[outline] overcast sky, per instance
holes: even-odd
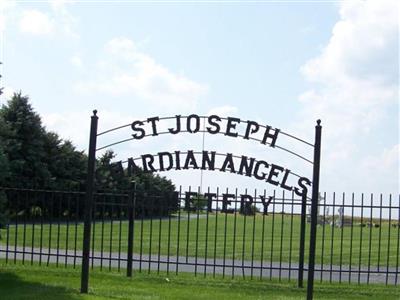
[[[222,116],[233,116],[271,126],[313,142],[315,121],[321,118],[323,126],[321,176],[321,190],[328,191],[399,193],[399,1],[289,2],[218,2],[143,2],[125,1],[118,3],[94,1],[0,1],[1,60],[4,64],[1,70],[5,92],[0,101],[4,105],[14,90],[29,95],[34,108],[41,116],[46,127],[59,133],[63,138],[72,140],[79,150],[87,150],[90,115],[93,109],[98,109],[100,131],[149,117],[216,113]],[[249,156],[282,165],[296,173],[311,177],[311,164],[258,143],[224,136],[204,135],[204,149]],[[203,134],[150,137],[113,147],[120,161],[146,153],[192,149],[198,151],[203,149]],[[271,189],[268,184],[238,175],[204,171],[203,187],[211,186]],[[163,174],[177,183],[199,185],[200,171],[172,171]],[[124,131],[113,137],[99,137],[99,145],[129,137],[132,132]],[[288,144],[293,149],[312,159],[312,148]]]

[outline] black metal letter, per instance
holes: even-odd
[[[147,121],[149,123],[151,123],[152,127],[152,136],[157,136],[158,134],[157,132],[156,121],[159,121],[159,117],[151,117],[153,118],[148,118]]]
[[[141,128],[137,126],[142,126],[145,124],[141,121],[134,121],[131,125],[132,130],[140,133],[138,134],[132,134],[133,138],[136,139],[142,139],[145,135],[145,130],[142,128]]]
[[[200,119],[198,115],[194,114],[187,116],[187,131],[191,133],[197,133],[199,131],[200,127]],[[194,119],[195,119],[196,123],[195,122],[195,127],[193,130],[191,127],[191,120]]]
[[[229,168],[231,173],[235,173],[236,172],[235,169],[232,155],[231,153],[227,153],[226,157],[222,166],[220,170],[220,171],[225,172],[227,167],[228,168]]]
[[[255,160],[254,158],[250,158],[250,159],[249,163],[248,160],[247,156],[242,156],[241,161],[239,168],[238,174],[243,175],[243,170],[245,170],[245,176],[251,177],[253,169],[254,162]]]
[[[271,167],[271,169],[269,173],[268,177],[266,181],[270,183],[271,184],[278,186],[279,185],[279,181],[276,181],[271,178],[277,176],[278,176],[280,171],[281,173],[284,169],[284,168],[274,164],[272,164]],[[279,172],[277,172],[278,170]]]
[[[181,115],[176,115],[176,129],[170,128],[167,130],[172,134],[176,134],[180,132],[181,130]]]
[[[151,154],[146,154],[142,155],[142,165],[145,172],[156,172],[156,170],[153,166],[154,160],[154,156]],[[148,162],[147,160],[148,158]]]
[[[275,144],[280,130],[276,128],[274,130],[271,134],[271,131],[272,127],[270,126],[266,126],[266,128],[263,139],[261,143],[264,144],[268,143],[267,142],[267,139],[270,138],[271,140],[270,145],[271,147],[275,147]]]
[[[204,195],[207,199],[207,206],[208,212],[212,212],[212,202],[214,197],[215,199],[217,195],[214,193],[205,193]]]
[[[172,169],[173,163],[173,159],[172,154],[171,154],[168,152],[158,152],[159,160],[160,171],[167,171]],[[165,168],[163,156],[167,156],[169,161],[167,168],[166,166]]]
[[[187,155],[183,169],[189,169],[190,166],[194,167],[193,168],[193,169],[197,169],[199,168],[195,158],[194,154],[192,150],[189,150],[187,154]]]
[[[208,117],[208,123],[216,128],[214,129],[211,127],[206,127],[208,132],[211,134],[215,134],[219,133],[220,129],[220,125],[216,122],[220,122],[221,120],[222,119],[218,116],[216,115],[212,115]]]
[[[253,175],[256,179],[260,180],[264,180],[266,176],[266,173],[262,172],[262,175],[260,175],[258,174],[260,166],[263,165],[267,168],[269,167],[269,164],[266,162],[262,160],[258,161],[257,162],[254,169]]]
[[[247,125],[246,130],[244,137],[244,139],[249,139],[250,134],[258,132],[259,128],[260,127],[258,123],[253,121],[247,121]],[[254,126],[254,129],[251,127]]]
[[[231,129],[236,129],[236,123],[240,123],[241,120],[239,118],[229,117],[227,119],[227,124],[226,131],[225,135],[233,137],[237,137],[238,135],[238,133],[236,132],[232,132]]]
[[[228,198],[235,199],[235,194],[223,194],[222,208],[222,212],[227,213],[233,210],[231,209],[228,210],[228,205],[232,204],[231,203],[231,201],[227,199],[230,199]]]
[[[202,164],[201,169],[204,170],[215,170],[215,158],[216,152],[214,151],[209,152],[205,151],[203,151],[202,156]],[[211,154],[211,158],[210,159],[209,153]],[[207,164],[208,168],[206,166]]]

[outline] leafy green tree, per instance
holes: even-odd
[[[4,180],[8,175],[9,171],[9,163],[8,156],[5,150],[4,146],[5,141],[2,137],[8,134],[8,128],[4,121],[0,117],[0,186],[3,184]],[[8,222],[8,213],[6,209],[7,199],[6,195],[4,191],[0,191],[0,229],[4,228]],[[0,97],[3,93],[3,87],[0,87]],[[0,240],[2,237],[0,231]],[[0,73],[0,79],[2,76]]]
[[[111,162],[115,158],[115,154],[112,150],[108,150],[97,160],[96,171],[96,190],[99,192],[105,191],[106,192],[126,192],[132,188],[132,181],[136,182],[135,199],[136,204],[135,211],[136,216],[165,216],[177,210],[179,200],[174,193],[175,187],[170,180],[156,174],[144,172],[142,169],[136,169],[134,174],[129,178],[128,171],[121,166]]]
[[[87,171],[87,156],[82,152],[77,150],[70,141],[65,141],[56,133],[47,131],[42,124],[40,116],[34,110],[29,102],[29,98],[20,92],[14,94],[7,104],[2,106],[0,110],[0,174],[1,186],[18,187],[29,187],[51,189],[84,189]],[[157,175],[146,173],[139,169],[130,179],[126,168],[111,162],[115,157],[115,153],[111,150],[104,153],[97,161],[96,176],[95,181],[97,191],[117,191],[126,192],[130,187],[130,181],[135,179],[137,188],[137,215],[153,216],[158,215],[165,215],[177,209],[179,200],[174,193],[175,187],[171,181]],[[30,199],[31,208],[40,209],[40,199]],[[5,201],[0,200],[0,216],[3,210]],[[13,207],[13,210],[18,211],[21,207]],[[63,211],[68,209],[62,207]]]
[[[8,222],[8,213],[6,208],[7,204],[7,199],[6,195],[3,190],[2,192],[0,189],[0,229],[4,228]],[[8,160],[6,155],[0,142],[0,182],[3,182],[4,178],[7,176],[8,172]],[[1,238],[1,231],[0,233],[0,240]]]
[[[46,185],[47,188],[60,189],[72,189],[76,190],[81,188],[84,184],[86,177],[87,156],[81,151],[77,151],[71,141],[63,141],[55,132],[46,132],[44,139],[44,150],[46,154],[44,161],[47,166],[48,170],[51,175],[50,181]]]
[[[199,194],[198,195],[191,198],[190,200],[189,207],[186,208],[187,211],[201,211],[206,210],[208,205],[208,201],[206,197],[203,196],[205,195]]]
[[[116,156],[113,150],[108,150],[97,160],[96,169],[96,186],[98,190],[110,191],[114,190],[125,190],[129,188],[129,181],[123,169],[120,170],[115,167],[117,166],[111,162]]]
[[[6,184],[13,186],[21,186],[21,184],[28,186],[42,186],[50,178],[50,174],[44,161],[45,159],[44,142],[45,132],[42,126],[40,117],[33,109],[28,102],[29,98],[19,93],[15,93],[12,98],[8,101],[7,105],[3,105],[0,111],[0,117],[8,128],[9,130],[6,136],[1,136],[5,145],[5,150],[8,155],[9,163],[10,177],[6,178]]]

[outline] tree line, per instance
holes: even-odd
[[[77,150],[71,141],[61,138],[56,132],[50,131],[43,125],[40,115],[35,111],[29,101],[29,97],[19,92],[14,94],[0,109],[0,187],[5,187],[52,190],[85,191],[88,157],[84,151]],[[125,192],[131,188],[131,181],[135,180],[137,193],[142,196],[138,201],[138,208],[136,214],[149,216],[154,215],[167,214],[167,210],[153,209],[160,205],[162,200],[167,200],[168,205],[172,210],[178,207],[178,199],[170,195],[175,191],[175,187],[171,181],[156,174],[146,173],[139,169],[132,176],[128,176],[126,168],[116,173],[113,167],[112,161],[115,156],[114,151],[110,150],[97,159],[96,166],[95,186],[97,192]],[[14,207],[11,200],[3,191],[0,197],[0,225],[6,223],[7,216],[11,215],[9,208],[13,207],[14,214],[26,213],[33,209],[20,206]],[[158,203],[152,203],[153,208],[149,208],[144,195],[160,195],[157,199]],[[46,212],[45,207],[38,207],[39,211]]]

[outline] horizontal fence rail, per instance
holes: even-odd
[[[165,272],[169,273],[190,272],[197,276],[214,276],[219,274],[224,277],[277,278],[281,280],[297,280],[299,269],[299,257],[302,199],[292,193],[270,191],[215,189],[202,190],[190,188],[164,194],[141,191],[133,192],[133,203],[129,203],[129,191],[111,192],[98,191],[94,196],[90,264],[92,268],[126,270],[128,263],[128,235],[132,234],[133,272]],[[400,208],[398,195],[334,194],[321,194],[319,202],[315,274],[315,280],[345,283],[372,283],[399,284]],[[18,262],[43,265],[54,264],[61,267],[77,267],[82,262],[82,251],[85,192],[0,188],[0,196],[7,199],[6,215],[7,221],[0,230],[0,259],[8,263]],[[306,242],[309,237],[310,203],[307,201]],[[129,233],[129,215],[134,223]],[[304,253],[308,253],[308,242]],[[309,261],[306,254],[304,261]]]

